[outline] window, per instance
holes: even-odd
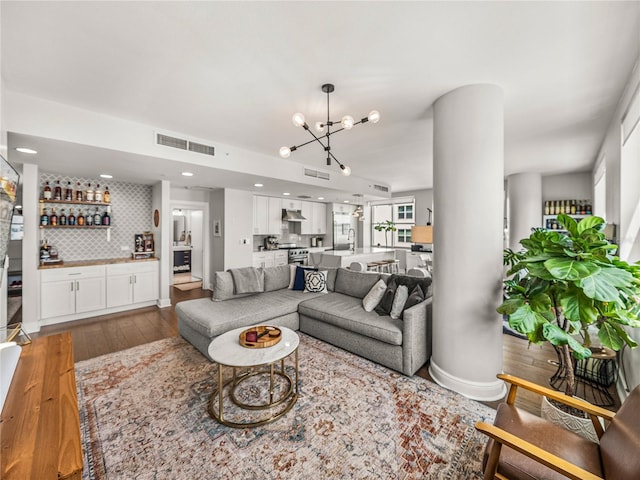
[[[399,243],[410,243],[411,241],[411,229],[398,228],[397,232],[398,242]]]
[[[409,205],[398,205],[397,208],[397,217],[398,221],[409,220],[413,221],[413,204]]]
[[[415,203],[413,197],[404,197],[390,200],[386,203],[375,204],[371,206],[372,229],[371,242],[372,246],[405,247],[410,247],[411,243],[411,227],[415,225],[414,213],[415,211]],[[375,226],[386,223],[390,219],[395,225],[396,231],[375,230]]]

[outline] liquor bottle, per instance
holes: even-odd
[[[68,225],[73,226],[77,225],[76,224],[76,218],[73,212],[73,208],[71,208],[69,214],[67,218],[68,224]]]
[[[75,200],[79,202],[82,202],[84,198],[83,195],[83,190],[81,186],[80,182],[77,182],[75,196]]]
[[[52,196],[52,191],[48,181],[45,184],[43,191],[43,198],[46,200],[51,200]]]
[[[85,224],[85,218],[81,210],[80,209],[77,218],[77,225],[80,226],[84,226]]]
[[[50,258],[49,247],[46,239],[44,239],[41,244],[40,251],[40,259],[41,263],[45,263]]]
[[[68,201],[72,201],[74,197],[74,194],[72,186],[70,181],[68,181],[67,184],[67,186],[65,190],[65,200]]]
[[[586,215],[591,215],[592,213],[592,206],[590,201],[588,199],[586,202]]]
[[[97,184],[94,193],[94,201],[96,202],[100,202],[100,204],[103,200],[103,193],[101,189],[99,184]]]
[[[101,222],[103,226],[109,226],[110,224],[110,216],[107,210],[106,212],[106,209],[102,217],[102,222]]]
[[[572,200],[571,203],[571,214],[576,214],[577,210],[576,204],[576,200]]]
[[[58,220],[59,225],[67,225],[67,217],[65,213],[65,209],[63,208],[62,207]]]
[[[555,213],[555,206],[553,201],[550,201],[550,209],[549,213],[550,215],[554,215]]]
[[[49,218],[49,224],[52,226],[57,226],[58,222],[58,219],[55,208],[52,208],[52,212]]]
[[[94,225],[101,225],[102,219],[102,218],[97,207],[96,206],[95,213],[93,216],[93,221]]]
[[[85,225],[88,226],[93,226],[94,224],[94,217],[92,213],[88,210],[86,215],[85,218]]]
[[[49,217],[47,213],[47,208],[43,207],[41,213],[40,224],[41,226],[45,226],[49,225]]]
[[[110,193],[107,185],[105,188],[105,190],[103,196],[103,202],[108,203],[110,203]]]
[[[54,200],[62,200],[62,189],[60,185],[60,181],[58,179],[56,182],[56,185],[54,189]]]
[[[87,202],[93,202],[94,200],[94,192],[91,188],[91,184],[89,182],[86,190],[85,193],[85,198]]]
[[[544,215],[549,215],[550,210],[549,201],[545,201],[544,208]]]

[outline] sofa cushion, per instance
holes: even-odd
[[[268,267],[264,268],[264,291],[269,292],[286,288],[288,287],[290,280],[290,269],[289,265],[280,265],[282,266]]]
[[[366,312],[372,312],[379,303],[386,290],[386,283],[380,278],[363,299],[362,302],[363,307]]]
[[[239,299],[233,299],[222,302],[212,302],[207,299],[198,299],[180,302],[175,307],[180,321],[185,323],[198,332],[210,338],[215,337],[232,329],[240,327],[258,324],[278,317],[297,312],[300,300],[326,295],[313,293],[303,294],[297,291],[283,289],[249,296]]]
[[[315,267],[303,266],[297,266],[296,269],[295,277],[293,286],[293,290],[303,291],[305,287],[305,271],[309,270],[313,271],[317,271],[319,269]]]
[[[409,295],[409,296],[406,302],[403,311],[404,315],[404,311],[419,303],[425,300],[424,294],[421,288],[416,285]]]
[[[214,286],[212,300],[216,302],[246,297],[248,296],[255,295],[254,293],[242,294],[234,294],[234,285],[233,278],[230,272],[217,271],[219,272],[215,272]]]
[[[327,271],[305,271],[305,282],[304,293],[327,293]]]
[[[409,295],[407,287],[403,285],[399,285],[396,290],[395,296],[393,301],[391,310],[389,314],[391,318],[396,319],[400,318]]]
[[[425,298],[431,297],[431,278],[425,278],[411,277],[403,275],[392,274],[387,280],[387,290],[375,311],[381,315],[389,315],[391,311],[397,288],[400,285],[405,285],[410,293],[417,285],[423,292]]]
[[[253,293],[260,293],[264,292],[264,273],[261,268],[249,267],[244,267],[242,268],[237,268],[229,269],[233,279],[234,285],[234,294]]]
[[[327,288],[329,292],[331,292],[335,291],[335,282],[338,269],[339,268],[327,267],[322,267],[321,270],[325,271],[326,269],[327,273]]]
[[[340,293],[361,299],[363,299],[379,279],[380,278],[379,274],[372,272],[356,272],[348,270],[344,268],[339,268],[337,271],[334,292]]]
[[[392,319],[388,316],[380,316],[373,312],[365,312],[362,306],[361,298],[335,292],[318,297],[302,301],[298,307],[299,313],[315,320],[327,323],[392,345],[402,346],[402,320]]]

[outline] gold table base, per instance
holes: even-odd
[[[280,368],[276,370],[275,365],[278,361],[266,364],[267,368],[259,371],[251,371],[250,369],[264,366],[264,364],[246,367],[248,371],[238,376],[237,371],[238,367],[231,366],[233,373],[232,377],[226,381],[223,381],[223,367],[229,367],[228,365],[218,364],[218,385],[211,395],[208,409],[210,416],[223,425],[234,428],[251,428],[271,423],[284,415],[291,409],[298,399],[298,348],[286,357],[279,360]],[[236,390],[245,380],[260,375],[269,375],[269,399],[267,403],[255,405],[244,403],[237,399]],[[283,404],[287,405],[280,411],[255,421],[245,422],[235,422],[224,419],[224,401],[225,397],[229,399],[240,408],[251,411],[268,410]],[[274,398],[274,380],[276,376],[283,378],[288,383],[288,387],[284,393],[277,398]],[[285,359],[291,356],[294,353],[295,363],[295,381],[285,372]],[[230,385],[229,393],[225,396],[224,389]]]

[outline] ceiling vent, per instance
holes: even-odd
[[[308,199],[312,198],[311,196],[307,195],[301,195],[297,196],[297,198],[304,199]]]
[[[377,190],[384,192],[389,192],[389,188],[388,187],[375,184],[374,185],[374,189]]]
[[[189,141],[188,144],[188,150],[194,152],[212,156],[214,156],[214,152],[215,150],[213,146],[210,146],[194,142]]]
[[[211,146],[195,142],[185,139],[157,133],[156,138],[157,144],[179,149],[207,155],[214,156],[215,150],[213,146]]]
[[[330,180],[330,174],[326,172],[323,172],[306,168],[304,170],[304,175],[310,177],[317,178],[325,180]]]
[[[184,139],[179,138],[161,134],[157,133],[157,144],[171,147],[176,148],[183,150],[187,150],[188,146],[188,141]]]

